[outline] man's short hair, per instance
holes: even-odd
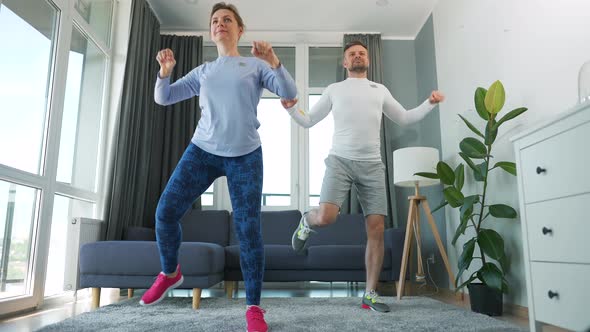
[[[363,47],[368,51],[368,49],[366,45],[360,41],[359,40],[355,40],[348,43],[344,46],[344,50],[343,52],[344,54],[347,50],[348,49],[353,46],[359,45]]]

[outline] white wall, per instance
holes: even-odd
[[[440,107],[440,116],[443,156],[444,160],[456,166],[459,162],[457,154],[459,141],[471,133],[456,114],[461,114],[474,122],[481,124],[474,110],[473,95],[477,86],[487,87],[497,79],[502,81],[506,89],[506,105],[502,114],[519,106],[529,107],[529,111],[501,128],[493,153],[496,161],[505,160],[514,161],[514,151],[509,139],[519,131],[541,120],[566,110],[577,102],[577,80],[579,67],[590,58],[590,1],[579,0],[550,1],[546,0],[446,0],[439,3],[433,12],[438,85],[448,98]],[[523,306],[527,305],[520,224],[519,220],[491,220],[491,225],[504,236],[512,263],[512,267],[508,277],[512,292],[505,297],[505,301]],[[518,208],[517,187],[514,177],[499,172],[493,176],[489,186],[490,202],[509,204]],[[450,242],[457,226],[458,212],[447,207],[448,250],[452,266],[456,269],[458,252]],[[464,242],[460,240],[456,246],[461,248]],[[475,191],[476,187],[472,185],[467,189]]]

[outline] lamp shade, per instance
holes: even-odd
[[[429,186],[439,184],[439,179],[432,179],[414,175],[415,173],[422,172],[429,172],[436,173],[436,166],[439,160],[439,153],[438,149],[429,147],[410,147],[396,150],[393,153],[394,184],[398,186],[407,187],[413,187],[417,182],[419,186]]]

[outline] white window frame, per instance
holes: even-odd
[[[305,129],[298,125],[292,120],[292,121],[302,133],[302,138],[299,142],[299,145],[303,148],[299,157],[300,167],[304,172],[300,176],[303,182],[300,186],[301,188],[299,210],[302,211],[308,211],[312,208],[309,203],[309,199],[310,195],[309,190],[309,177],[310,173],[309,156],[309,130]],[[303,59],[305,60],[304,69],[303,67],[305,77],[303,93],[303,104],[301,98],[299,101],[299,105],[309,112],[309,95],[321,95],[327,87],[313,87],[309,86],[309,49],[314,47],[327,48],[342,48],[342,43],[304,43],[302,46],[304,49]]]
[[[53,46],[49,91],[50,95],[45,130],[42,151],[41,171],[39,175],[23,171],[0,164],[0,179],[9,182],[38,189],[40,191],[31,240],[32,245],[29,274],[31,278],[26,295],[0,300],[0,316],[41,306],[45,302],[59,301],[59,302],[74,300],[74,292],[68,292],[49,298],[44,298],[44,285],[46,274],[54,200],[55,195],[60,195],[75,199],[93,203],[98,208],[104,188],[103,181],[98,181],[96,191],[80,189],[69,184],[56,181],[61,130],[69,55],[71,44],[72,29],[75,27],[104,53],[106,61],[103,89],[99,142],[99,164],[97,168],[97,178],[101,178],[105,167],[104,146],[106,142],[106,122],[110,96],[112,47],[115,32],[114,23],[118,7],[118,1],[112,1],[110,38],[111,46],[106,45],[74,8],[74,0],[43,0],[56,9],[57,29]]]

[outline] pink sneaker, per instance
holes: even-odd
[[[249,332],[268,332],[268,327],[264,319],[265,310],[264,310],[257,306],[251,306],[246,310],[247,330]]]
[[[169,278],[162,272],[157,276],[156,280],[150,288],[143,295],[140,302],[141,305],[152,305],[157,303],[161,301],[166,295],[168,291],[178,287],[182,284],[184,279],[181,272],[179,264],[177,267],[178,274],[173,278]]]

